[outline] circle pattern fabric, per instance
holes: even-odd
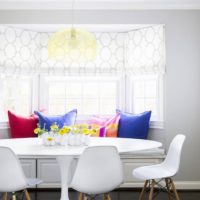
[[[97,56],[95,61],[83,62],[77,60],[76,62],[72,59],[58,61],[48,58],[48,41],[52,33],[45,33],[37,32],[16,28],[4,26],[0,26],[0,72],[7,73],[16,73],[23,74],[40,73],[65,75],[66,74],[90,74],[94,75],[97,74],[111,74],[109,75],[127,73],[127,72],[144,74],[151,73],[157,73],[164,70],[165,53],[164,50],[164,25],[157,25],[146,28],[138,29],[133,31],[120,33],[114,32],[104,32],[92,33],[95,35],[97,42]]]

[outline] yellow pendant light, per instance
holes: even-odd
[[[72,27],[61,30],[53,34],[50,38],[48,42],[48,52],[49,58],[60,60],[68,59],[71,60],[90,61],[95,60],[97,51],[97,42],[95,36],[91,33],[83,29],[73,27],[74,4],[74,0],[73,0],[72,5]]]
[[[48,52],[49,58],[51,58],[59,60],[63,59],[82,60],[93,60],[96,58],[97,44],[95,36],[91,33],[86,31],[86,30],[78,28],[75,28],[71,27],[73,28],[69,28],[61,30],[53,34],[50,38],[48,42]]]

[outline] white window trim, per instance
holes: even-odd
[[[33,77],[32,82],[32,98],[31,113],[32,113],[36,110],[38,110],[39,100],[39,91],[38,93],[40,85],[40,80],[39,75],[37,75]]]
[[[32,112],[41,108],[45,108],[48,104],[48,98],[47,93],[48,85],[45,79],[45,76],[41,75],[37,75],[32,78],[32,83],[31,81],[32,87],[31,104],[32,104],[31,108],[31,112]],[[117,109],[124,110],[122,111],[132,112],[132,102],[131,104],[132,88],[131,77],[127,76],[117,77],[119,78],[113,77],[117,82],[118,86],[118,95],[119,93],[117,100]],[[160,115],[160,120],[154,121],[150,121],[150,128],[157,129],[163,129],[164,127],[164,77],[163,75],[159,77],[159,91],[160,97],[159,106],[161,117]],[[90,119],[91,115],[79,115],[77,119],[78,121],[82,121]],[[9,124],[7,121],[4,121],[0,122],[0,130],[9,128]],[[106,115],[103,117],[111,117],[107,115]],[[93,77],[94,79],[97,77]],[[69,77],[66,78],[69,79]],[[130,85],[130,87],[127,86]]]
[[[0,122],[0,130],[9,129],[9,122],[7,121],[4,121]]]
[[[106,77],[101,77],[98,79],[109,81],[109,80],[114,81],[116,81],[117,87],[117,97],[116,102],[117,100],[117,104],[116,108],[119,109],[123,109],[123,107],[125,100],[124,87],[125,87],[123,83],[124,82],[124,78],[119,76],[117,77],[109,77],[109,79],[105,76]],[[41,84],[40,91],[44,91],[40,93],[39,108],[44,108],[49,109],[47,108],[48,102],[48,95],[47,90],[48,92],[48,76],[40,76],[40,86]],[[63,77],[62,79],[54,77],[53,78],[55,81],[59,81],[76,80],[80,80],[81,78],[85,80],[85,77],[81,77],[75,76],[71,77],[67,76],[68,77]],[[78,116],[77,120],[86,121],[86,120],[91,118],[92,115],[78,115]],[[90,77],[90,80],[95,80],[99,77],[95,76],[97,77]],[[109,117],[112,115],[100,115],[103,117]],[[52,81],[52,77],[50,78]]]
[[[44,108],[48,109],[49,108],[45,105],[48,105],[48,92],[47,94],[48,89],[48,85],[45,79],[45,76],[44,75],[40,75],[39,77],[39,81],[38,94],[39,94],[38,101],[38,109]]]
[[[150,129],[164,129],[164,121],[150,121]]]
[[[159,117],[158,115],[159,120],[151,120],[150,123],[150,128],[157,129],[164,129],[164,89],[165,91],[164,84],[164,75],[158,75],[158,82],[160,82],[156,85],[159,87],[158,90],[158,96],[159,94],[158,100],[159,98],[158,107],[158,111]],[[133,107],[133,102],[132,104],[133,98],[133,84],[134,78],[130,76],[126,76],[126,81],[125,79],[126,85],[126,104],[125,111],[128,112],[132,113],[134,112]],[[129,88],[128,86],[129,84]]]
[[[30,99],[30,113],[34,112],[33,111],[38,109],[38,92],[39,84],[38,86],[39,81],[39,77],[37,76],[32,76],[34,77],[29,77],[26,79],[30,79],[31,83],[29,84],[31,84]],[[0,130],[10,129],[8,128],[10,128],[9,123],[8,121],[1,121],[0,124]]]

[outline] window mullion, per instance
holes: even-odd
[[[39,104],[39,109],[43,108],[47,109],[48,112],[49,110],[49,83],[47,83],[47,81],[44,76],[41,76],[40,74],[39,79],[39,94],[38,92],[39,96],[39,101],[38,106]]]
[[[68,96],[67,95],[68,85],[66,80],[65,85],[65,91],[64,89],[65,95],[64,104],[65,108],[64,109],[66,113],[67,111],[67,105],[68,101],[67,103]]]
[[[33,114],[34,110],[38,110],[39,109],[40,95],[39,96],[40,90],[40,75],[36,75],[38,76],[34,76],[31,81],[31,104],[30,102],[31,107],[31,111]]]
[[[134,112],[133,107],[133,100],[134,102],[133,93],[133,81],[131,77],[127,75],[125,75],[124,80],[125,78],[124,82],[125,88],[124,92],[125,90],[124,97],[124,103],[125,101],[124,110],[127,112]]]

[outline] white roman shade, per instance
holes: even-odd
[[[132,73],[136,75],[157,74],[164,73],[165,71],[165,51],[164,30],[164,26],[162,25],[154,25],[156,26],[152,26],[136,30],[131,31],[126,34],[125,43],[126,57],[125,55],[126,71],[128,73]]]
[[[97,57],[95,61],[89,62],[82,62],[71,60],[64,60],[59,62],[48,58],[48,52],[47,48],[48,40],[51,34],[52,33],[33,32],[35,31],[26,30],[13,27],[3,26],[0,27],[0,74],[24,74],[22,75],[38,74],[42,73],[52,75],[64,75],[71,74],[78,75],[83,74],[100,75],[98,74],[107,75],[105,74],[111,75],[122,74],[128,72],[139,74],[164,72],[165,61],[164,58],[164,35],[163,26],[159,25],[121,33],[117,32],[113,33],[109,32],[94,33],[97,40]]]
[[[36,32],[29,31],[5,26],[1,26],[0,29],[0,73],[3,74],[30,74],[35,73],[38,71],[40,64],[40,34]]]
[[[59,72],[59,71],[64,74],[72,74],[77,75],[82,74],[95,75],[102,74],[107,75],[105,74],[113,75],[118,74],[123,72],[124,68],[124,33],[114,33],[108,32],[110,33],[101,32],[103,33],[94,33],[97,41],[97,55],[96,60],[88,62],[82,62],[78,60],[80,59],[74,60],[70,59],[61,61],[60,62],[53,60],[48,59],[47,44],[50,35],[45,34],[41,34],[41,41],[43,44],[41,50],[41,69],[43,72],[48,71],[48,73],[55,74]]]

